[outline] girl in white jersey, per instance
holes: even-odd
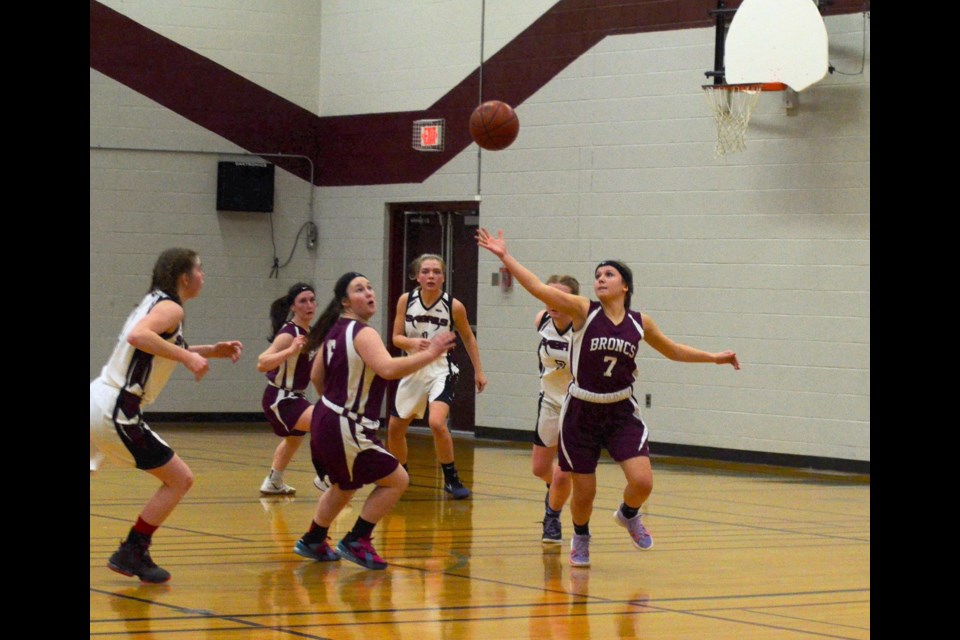
[[[475,384],[478,393],[483,391],[487,381],[482,369],[477,342],[469,324],[464,305],[444,291],[445,263],[441,257],[433,254],[423,254],[411,263],[411,279],[416,279],[418,286],[414,291],[402,294],[399,298],[393,328],[393,344],[409,354],[424,350],[433,336],[455,330],[459,333],[474,369]],[[408,453],[406,434],[409,426],[414,418],[422,418],[429,404],[429,426],[433,436],[436,455],[444,475],[444,490],[456,499],[468,498],[471,492],[462,484],[455,466],[453,440],[447,425],[447,420],[459,370],[446,354],[424,368],[402,379],[397,388],[394,407],[388,425],[388,448],[406,468]]]
[[[574,526],[574,535],[571,541],[570,565],[581,567],[589,566],[589,522],[596,493],[596,466],[603,447],[620,466],[627,481],[621,505],[613,514],[615,521],[627,530],[635,547],[644,551],[653,547],[653,539],[642,523],[639,510],[652,491],[652,470],[649,458],[648,431],[640,416],[639,405],[633,396],[633,384],[638,374],[635,361],[639,342],[644,341],[668,359],[682,362],[728,364],[740,369],[736,354],[732,350],[712,353],[675,342],[663,334],[648,315],[629,309],[634,286],[632,271],[620,262],[613,260],[601,262],[595,270],[594,290],[599,302],[592,302],[584,297],[565,293],[546,285],[508,253],[502,230],[493,238],[485,228],[477,231],[478,244],[495,255],[526,290],[551,307],[572,317],[571,360],[572,381],[561,411],[560,446],[560,468],[572,472],[571,514]]]
[[[569,363],[569,338],[572,328],[572,320],[569,316],[554,308],[548,308],[536,313],[535,324],[541,339],[538,348],[540,379],[537,422],[533,440],[532,463],[533,474],[545,482],[547,487],[542,535],[542,543],[559,544],[562,539],[560,513],[570,494],[571,488],[570,475],[555,464],[559,434],[559,419],[561,406],[571,379]],[[547,285],[569,294],[579,294],[579,282],[571,275],[551,275],[546,281]]]
[[[170,579],[170,574],[152,561],[148,550],[154,534],[193,484],[193,474],[189,467],[142,419],[142,408],[154,401],[166,383],[177,363],[182,363],[199,382],[209,370],[208,358],[229,358],[235,363],[243,352],[240,341],[219,342],[214,345],[187,346],[182,334],[184,312],[182,303],[199,295],[205,280],[197,252],[187,249],[175,248],[164,251],[155,262],[150,290],[127,320],[111,357],[98,378],[91,382],[90,423],[91,454],[104,454],[117,463],[142,469],[159,479],[163,483],[146,505],[126,538],[108,561],[108,568],[124,575],[139,577],[143,582],[162,583]]]

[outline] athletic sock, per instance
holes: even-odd
[[[146,522],[142,517],[139,517],[132,529],[149,540],[152,536],[154,532],[158,529],[158,525],[153,525]]]
[[[635,518],[639,511],[639,507],[635,508],[629,507],[625,502],[621,504],[620,511],[626,519],[630,519]]]
[[[328,527],[322,527],[312,520],[310,529],[302,538],[305,543],[310,544],[316,544],[325,541],[328,535]]]
[[[361,517],[358,517],[353,529],[345,536],[348,541],[355,540],[361,538],[369,538],[375,525],[365,520]]]
[[[455,465],[455,461],[450,463],[440,465],[443,471],[444,476],[447,481],[451,481],[457,477],[457,473]]]

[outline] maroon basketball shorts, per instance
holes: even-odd
[[[318,402],[314,409],[311,434],[311,457],[318,474],[328,473],[331,484],[338,484],[341,490],[354,490],[390,475],[399,465],[398,460],[387,451],[377,436],[377,430],[361,424],[352,418],[332,410],[322,402]]]
[[[140,408],[140,398],[104,383],[97,379],[90,383],[90,413],[91,417],[90,440],[99,452],[109,455],[111,460],[121,466],[135,467],[144,470],[156,469],[168,463],[174,456],[173,449],[144,423]]]
[[[603,404],[584,401],[568,395],[561,410],[561,424],[558,451],[559,465],[562,471],[589,474],[595,472],[602,449],[606,449],[614,461],[620,462],[638,456],[649,456],[648,430],[641,418],[639,406],[633,397],[615,403]]]
[[[265,416],[277,436],[283,437],[292,436],[302,436],[308,433],[294,428],[304,411],[308,409],[311,405],[303,393],[291,391],[268,385],[263,395],[262,406]]]

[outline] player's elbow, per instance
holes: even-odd
[[[396,380],[403,377],[403,373],[396,368],[391,366],[388,366],[379,371],[374,370],[377,375],[383,379],[388,380]]]
[[[669,360],[677,362],[681,362],[688,361],[684,353],[679,349],[669,349],[664,354]]]
[[[142,350],[147,341],[146,332],[135,328],[128,334],[127,339],[128,344],[129,344],[135,348]]]
[[[397,358],[390,358],[389,360],[378,364],[376,366],[370,365],[376,375],[386,380],[396,380],[401,378],[408,373],[408,369],[404,367],[399,363]]]

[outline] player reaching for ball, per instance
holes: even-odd
[[[154,533],[170,514],[193,484],[193,474],[189,467],[143,420],[141,409],[155,400],[179,362],[186,366],[198,382],[209,370],[208,358],[229,358],[235,363],[241,355],[243,347],[239,341],[227,341],[209,345],[188,346],[183,337],[184,302],[198,296],[204,284],[204,276],[197,252],[188,249],[174,248],[165,251],[157,258],[149,291],[127,319],[113,353],[99,376],[90,385],[90,424],[91,456],[104,454],[122,466],[134,466],[156,477],[163,483],[144,507],[126,539],[108,561],[108,568],[124,575],[135,576],[148,583],[162,583],[170,580],[170,573],[155,564],[148,551]]]
[[[736,353],[730,350],[713,353],[675,342],[664,334],[647,314],[629,309],[634,288],[632,270],[617,260],[605,260],[596,266],[594,285],[597,302],[546,285],[508,253],[502,230],[495,237],[482,227],[477,233],[478,245],[494,254],[525,289],[549,307],[571,316],[573,329],[570,348],[570,368],[572,379],[560,413],[559,467],[573,476],[570,509],[575,532],[571,541],[570,564],[577,567],[589,566],[590,521],[596,490],[596,467],[603,447],[620,466],[627,481],[620,507],[613,514],[615,521],[627,530],[635,547],[644,551],[653,547],[653,539],[641,521],[640,509],[652,491],[652,470],[649,458],[648,429],[641,418],[639,405],[633,395],[633,385],[639,374],[635,361],[640,342],[644,341],[668,359],[681,362],[727,364],[740,368]]]

